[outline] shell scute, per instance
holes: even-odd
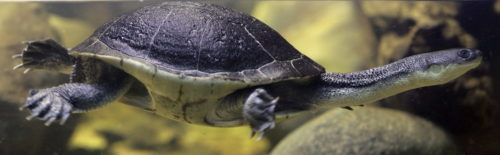
[[[282,80],[293,79],[315,76],[325,72],[321,66],[300,53],[292,46],[278,33],[260,21],[243,13],[214,5],[199,3],[175,2],[167,2],[160,5],[149,6],[117,18],[100,28],[92,36],[94,43],[86,42],[78,46],[75,51],[89,52],[104,55],[113,55],[125,58],[133,58],[135,62],[145,63],[145,66],[154,66],[155,70],[159,70],[174,74],[170,77],[186,76],[198,80],[212,80],[216,79],[245,82],[271,83]],[[109,50],[102,50],[103,47],[94,47],[95,41],[100,46],[107,46]]]

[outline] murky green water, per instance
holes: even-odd
[[[69,48],[74,47],[91,35],[96,28],[117,16],[143,6],[154,4],[160,1],[128,2],[0,2],[0,67],[0,136],[0,154],[153,154],[269,154],[278,145],[274,154],[309,154],[330,152],[327,154],[500,154],[499,142],[500,126],[500,82],[499,62],[500,37],[500,1],[463,2],[425,1],[412,2],[402,1],[377,1],[367,2],[333,1],[235,1],[217,0],[204,2],[217,4],[250,14],[276,30],[298,50],[325,67],[328,71],[341,72],[352,72],[386,64],[410,55],[444,49],[461,47],[476,48],[483,51],[484,59],[482,65],[456,80],[444,85],[422,88],[406,92],[365,107],[357,107],[352,111],[337,109],[330,111],[319,117],[324,111],[311,112],[293,119],[279,123],[276,128],[268,132],[263,140],[257,141],[248,138],[251,132],[248,126],[229,128],[218,128],[195,125],[173,121],[121,103],[112,103],[102,108],[80,114],[72,114],[65,125],[44,126],[42,121],[24,119],[30,112],[17,110],[25,101],[29,90],[52,87],[68,81],[68,75],[38,70],[33,70],[23,75],[23,69],[12,70],[20,61],[10,57],[21,52],[25,46],[24,41],[52,38]],[[288,134],[298,128],[294,134]]]

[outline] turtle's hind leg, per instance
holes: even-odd
[[[13,56],[13,58],[19,58],[22,60],[22,64],[15,66],[14,69],[21,68],[21,67],[29,69],[43,69],[47,70],[60,72],[70,74],[73,63],[73,58],[68,54],[68,50],[52,39],[44,39],[46,40],[33,41],[29,41],[25,42],[27,46],[21,53]]]
[[[274,128],[275,124],[275,119],[274,110],[277,102],[279,98],[272,97],[271,95],[267,93],[264,89],[259,88],[252,92],[246,100],[243,109],[243,115],[245,119],[249,122],[252,129],[252,138],[255,134],[259,134],[258,135],[257,139],[260,139],[263,135],[265,131],[269,129]]]

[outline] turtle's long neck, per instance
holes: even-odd
[[[380,99],[394,95],[412,89],[420,87],[442,84],[452,80],[480,64],[480,58],[471,63],[458,63],[444,59],[446,53],[441,52],[435,53],[422,54],[408,57],[384,66],[362,71],[350,73],[334,73],[330,72],[322,74],[318,81],[314,84],[311,97],[313,104],[319,107],[333,107],[350,106],[364,104],[374,102]]]
[[[399,61],[384,66],[362,71],[350,73],[337,73],[329,72],[322,74],[318,82],[316,83],[313,100],[320,106],[347,106],[358,105],[376,101],[383,98],[397,94],[404,91],[418,87],[419,86],[408,79],[415,70],[411,64],[409,64],[405,61]]]

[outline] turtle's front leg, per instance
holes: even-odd
[[[29,41],[25,42],[27,46],[21,53],[13,56],[13,58],[18,58],[22,60],[22,63],[14,67],[14,69],[21,68],[26,68],[27,70],[32,69],[42,69],[46,70],[55,71],[68,74],[71,73],[72,67],[74,63],[74,58],[68,55],[68,50],[54,40],[52,39],[45,39],[43,40],[33,41]]]
[[[277,102],[279,98],[276,98],[267,93],[264,89],[259,88],[252,92],[246,100],[244,104],[243,111],[243,115],[245,119],[249,122],[252,129],[252,138],[256,134],[260,134],[258,137],[259,140],[263,135],[265,130],[269,129],[274,128],[275,124],[275,119],[274,110]]]
[[[84,112],[93,109],[110,102],[117,98],[119,96],[121,87],[117,87],[107,84],[98,84],[76,83],[72,83],[68,84],[64,84],[56,87],[38,90],[31,90],[28,97],[25,105],[20,109],[27,109],[32,113],[26,118],[29,120],[33,118],[37,118],[46,121],[45,125],[49,125],[55,121],[60,121],[60,125],[66,121],[72,112]]]
[[[69,103],[67,99],[65,99],[59,92],[48,89],[44,89],[42,90],[30,90],[28,98],[25,105],[20,108],[21,110],[26,108],[30,110],[31,114],[30,116],[26,117],[29,121],[30,120],[35,117],[36,117],[47,122],[44,124],[48,126],[55,120],[60,120],[61,126],[68,118],[73,108],[73,105]]]

